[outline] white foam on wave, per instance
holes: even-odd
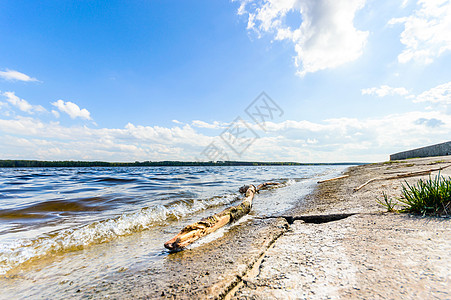
[[[62,230],[50,235],[43,236],[35,239],[20,239],[0,244],[0,274],[5,274],[10,270],[30,260],[45,256],[51,253],[81,249],[89,245],[103,243],[111,240],[119,236],[123,236],[147,229],[153,226],[165,223],[165,221],[171,218],[179,219],[185,216],[214,206],[231,204],[237,197],[236,193],[223,196],[207,199],[191,201],[182,201],[166,206],[159,206],[144,208],[137,212],[133,213],[126,213],[116,218],[96,222],[76,228],[71,228]]]
[[[285,184],[287,186],[289,186],[295,184],[296,182],[294,179],[290,178],[290,180],[289,178]]]

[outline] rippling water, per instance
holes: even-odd
[[[0,275],[18,274],[35,281],[32,289],[18,279],[14,282],[8,281],[9,290],[25,297],[34,289],[37,294],[55,280],[61,279],[61,268],[75,270],[87,261],[86,252],[91,253],[94,264],[75,275],[69,272],[69,277],[79,276],[78,281],[89,280],[90,273],[100,276],[96,264],[108,263],[108,266],[116,265],[120,268],[136,266],[145,261],[161,259],[166,253],[162,245],[164,241],[176,234],[183,226],[240,201],[238,188],[245,184],[257,184],[268,181],[277,181],[283,183],[282,187],[271,191],[263,192],[256,197],[250,217],[279,214],[290,208],[305,195],[319,178],[333,177],[343,170],[344,166],[264,166],[260,167],[142,167],[120,168],[50,168],[0,169]],[[109,253],[118,252],[112,261],[104,262],[98,258],[99,245],[109,245]],[[131,253],[129,247],[133,243],[144,243],[139,237],[146,234],[145,247]],[[43,271],[46,279],[38,284],[35,279],[43,277]],[[60,262],[70,256],[72,258],[61,266]]]

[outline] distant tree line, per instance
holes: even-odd
[[[235,161],[217,161],[215,162],[211,161],[207,162],[187,161],[165,161],[121,162],[86,161],[49,161],[27,160],[0,160],[0,168],[14,168],[37,167],[130,167],[153,166],[157,167],[166,166],[287,166],[310,165],[339,165],[362,164],[360,163],[309,163],[287,162],[257,162]]]

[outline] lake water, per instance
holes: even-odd
[[[171,238],[185,226],[240,202],[242,196],[238,192],[239,187],[246,184],[258,184],[269,181],[282,182],[282,187],[262,192],[255,197],[252,210],[248,218],[281,215],[301,201],[303,196],[310,192],[318,180],[337,176],[348,166],[261,166],[257,167],[147,167],[115,168],[46,168],[0,169],[0,298],[23,298],[47,295],[59,295],[75,282],[80,286],[98,281],[107,280],[110,274],[128,270],[138,270],[153,262],[161,260],[169,254],[162,244]]]

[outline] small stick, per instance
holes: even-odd
[[[435,171],[439,171],[449,167],[451,166],[451,163],[450,165],[444,166],[444,167],[426,170],[421,171],[417,171],[403,174],[399,174],[395,176],[374,178],[369,180],[363,184],[355,188],[354,187],[354,192],[359,190],[370,183],[376,181],[383,180],[387,180],[403,178],[419,176],[426,175],[431,173]]]
[[[359,190],[370,183],[374,181],[385,179],[383,178],[373,178],[369,180],[363,184],[355,188],[354,187],[354,192]],[[390,178],[385,178],[387,179],[388,179]]]
[[[323,180],[318,181],[317,183],[321,183],[325,182],[332,181],[344,178],[349,177],[349,175],[345,175],[341,176],[329,179]]]

